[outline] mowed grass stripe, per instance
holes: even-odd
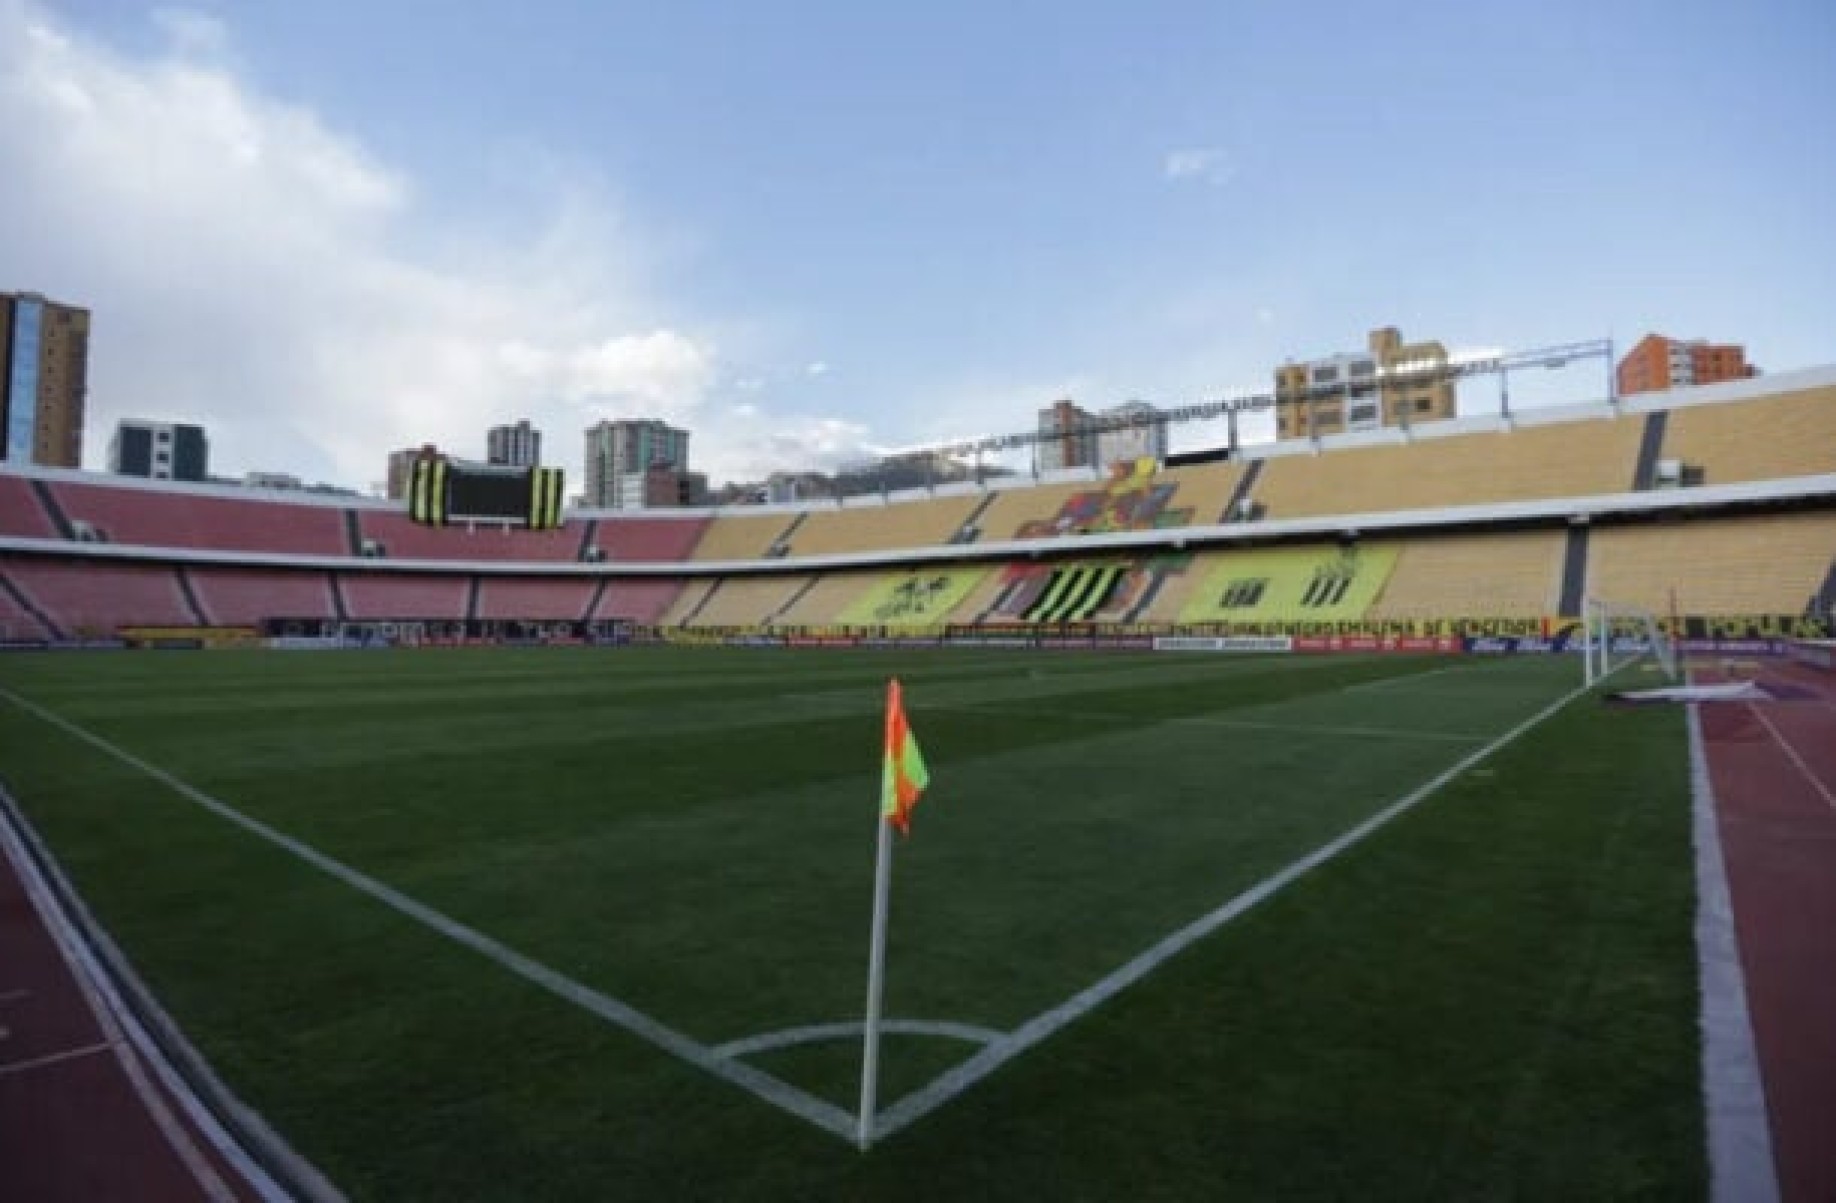
[[[1561,898],[1594,822],[1641,804],[1608,876],[1625,884],[1621,923],[1646,923],[1650,864],[1662,860],[1662,800],[1624,788],[1651,760],[1613,715],[1604,758],[1571,723],[1512,772],[1538,779],[1562,763],[1554,824],[1539,805],[1504,832],[1526,884],[1465,842],[1497,818],[1483,806],[1464,837],[1424,852],[1404,836],[1448,810],[1446,798],[1401,822],[1368,849],[1401,849],[1322,921],[1331,944],[1258,930],[1271,913],[1342,880],[1339,865],[1234,926],[863,1160],[722,1088],[689,1079],[646,1052],[398,935],[358,899],[327,894],[232,833],[202,829],[180,808],[157,805],[143,785],[82,762],[0,714],[9,774],[33,779],[25,799],[109,920],[187,1021],[215,1029],[237,1070],[261,1079],[257,1100],[316,1158],[359,1197],[848,1197],[1023,1196],[1216,1198],[1344,1194],[1351,1180],[1366,1197],[1421,1197],[1423,1182],[1485,1183],[1480,1193],[1608,1197],[1627,1180],[1611,1167],[1674,1149],[1649,1137],[1674,1119],[1675,1105],[1646,1096],[1655,1059],[1634,1065],[1615,1034],[1649,1020],[1643,1009],[1599,1015],[1590,995],[1564,1013],[1555,1062],[1588,1067],[1653,1109],[1642,1128],[1610,1090],[1583,1096],[1604,1143],[1622,1146],[1599,1170],[1537,1151],[1539,1135],[1570,1154],[1575,1119],[1537,1103],[1514,1113],[1510,1155],[1498,1159],[1465,1136],[1484,1121],[1495,1077],[1484,1067],[1527,1046],[1517,1025],[1535,1003],[1535,974],[1497,974],[1496,965],[1546,945],[1560,956],[1563,908],[1516,901]],[[951,881],[951,866],[973,842],[1044,872],[1060,838],[1023,821],[1034,813],[933,793],[894,879],[967,894],[983,871]],[[1089,751],[1109,781],[1190,759],[1176,774],[1210,785],[1234,759],[1234,746],[1163,745],[1155,728]],[[1274,746],[1241,768],[1293,779],[1296,812],[1332,782],[1312,775],[1322,760],[1355,750]],[[715,954],[721,929],[746,905],[795,906],[807,896],[775,886],[722,901],[718,874],[695,935]],[[1029,791],[1040,764],[1071,781],[1076,740],[1024,747],[997,777]],[[773,939],[778,968],[704,974],[704,985],[744,995],[749,971],[796,977],[801,951],[795,929]],[[869,832],[846,835],[860,846],[860,898],[846,901],[850,974],[858,980]],[[1103,919],[1101,899],[1088,908],[1066,908],[1068,938],[1025,950],[1049,969],[1088,919]],[[597,944],[566,905],[529,918],[569,945]],[[1066,812],[1068,829],[1127,817],[1126,798]],[[794,801],[795,785],[758,819],[825,813],[821,797]],[[815,1080],[828,1071],[786,1049],[769,1068]],[[373,833],[378,844],[441,842],[385,820]],[[1110,1015],[1151,1001],[1149,1029],[1116,1031]],[[1188,810],[1138,811],[1136,825],[1177,828]],[[1448,964],[1431,973],[1409,959],[1425,939]],[[1159,858],[1120,845],[1110,860],[1145,870]],[[1219,1011],[1219,964],[1246,967]],[[986,719],[918,714],[920,734],[943,727]],[[1490,667],[1521,681],[1523,702],[1543,667]],[[1482,800],[1511,787],[1502,757],[1498,776],[1477,783]],[[1433,1023],[1384,1026],[1390,1010],[1432,1014]],[[1625,966],[1664,986],[1662,969],[1632,954]],[[1409,902],[1388,939],[1382,929],[1399,895]],[[1325,1057],[1291,1060],[1312,1035]],[[566,878],[527,896],[575,894]],[[452,809],[505,809],[458,795]],[[957,987],[977,992],[981,975],[960,971]],[[504,877],[543,876],[541,859]],[[1240,939],[1279,959],[1245,958]],[[613,868],[595,854],[581,858],[584,870]],[[993,823],[985,832],[961,826],[970,814]],[[669,817],[642,812],[631,831]],[[1434,990],[1453,991],[1452,1020]],[[1449,1139],[1426,1159],[1423,1140]],[[982,761],[951,772],[981,777]],[[798,842],[792,822],[773,839]],[[896,900],[894,916],[922,909]]]
[[[744,775],[769,760],[770,746],[734,747],[732,731],[684,744],[683,780],[660,772],[653,741],[643,778],[656,793],[636,806],[596,780],[592,750],[552,770],[545,787],[516,762],[455,753],[448,778],[431,778],[413,757],[356,782],[295,771],[221,792],[237,804],[578,978],[710,1041],[847,1016],[858,1003],[858,927],[875,732],[861,729],[862,766],[834,777],[777,784]],[[903,941],[888,1004],[905,1017],[1011,1024],[1043,1008],[1264,873],[1334,835],[1450,760],[1445,748],[1399,747],[1321,760],[1315,737],[1116,727],[1100,737],[1045,712],[954,728],[915,709],[926,743],[952,784],[915,855],[935,866],[900,872],[893,934]],[[1238,702],[1312,689],[1322,674],[1279,675],[1280,662],[1261,662],[1261,692],[1239,692]],[[1501,691],[1500,720],[1521,718],[1523,681]],[[709,745],[735,754],[739,778],[708,764]],[[1140,721],[1157,720],[1166,697],[1153,693]],[[1387,665],[1343,664],[1355,678]],[[1037,949],[1050,972],[1012,949]],[[1003,673],[989,689],[1012,689]]]

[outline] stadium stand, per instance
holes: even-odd
[[[30,538],[51,539],[59,538],[60,534],[51,518],[44,509],[34,491],[30,480],[13,476],[0,476],[0,534]]]
[[[686,560],[701,538],[709,520],[706,516],[687,517],[600,517],[594,542],[611,562],[660,562]]]
[[[1225,511],[1245,471],[1245,464],[1239,460],[1163,469],[1158,478],[1177,487],[1168,505],[1181,510],[1191,509],[1191,525],[1208,525],[1230,520]]]
[[[478,599],[477,617],[483,619],[559,619],[578,620],[584,618],[596,590],[597,582],[589,577],[539,578],[515,578],[481,575]]]
[[[1589,594],[1663,615],[1671,612],[1673,594],[1677,613],[1688,615],[1789,615],[1803,613],[1827,576],[1836,553],[1836,511],[1756,516],[1731,519],[1682,519],[1653,524],[1598,528],[1591,535],[1587,586]]]
[[[420,619],[460,619],[465,617],[471,580],[464,576],[374,572],[340,574],[340,586],[351,619],[415,618]]]
[[[1560,530],[1515,533],[1437,536],[1396,545],[1396,562],[1378,597],[1366,616],[1380,620],[1449,617],[1532,617],[1558,614],[1565,537]]]
[[[187,605],[171,567],[109,561],[10,556],[0,567],[21,596],[67,631],[78,636],[112,636],[118,627],[138,624],[184,626],[200,622]]]
[[[668,626],[680,626],[693,617],[708,601],[720,582],[720,578],[692,578],[672,599],[659,616],[659,623]]]
[[[1700,472],[1700,483],[1713,485],[1836,471],[1836,387],[1799,390],[1732,403],[1678,406],[1670,411],[1662,454]]]
[[[325,571],[246,568],[216,566],[186,570],[206,623],[225,625],[253,625],[270,618],[335,618],[336,612],[330,577]]]
[[[840,571],[818,575],[810,589],[797,596],[776,619],[781,626],[826,627],[839,624],[842,613],[876,582],[882,579],[882,574],[856,571]]]
[[[325,555],[348,555],[341,510],[333,506],[244,499],[166,489],[94,484],[61,480],[46,483],[58,506],[69,519],[88,523],[112,543],[139,546],[282,552]]]
[[[621,618],[647,624],[659,623],[667,609],[685,591],[681,580],[661,578],[613,579],[601,594],[591,616],[600,620]]]
[[[1073,497],[1102,488],[1101,482],[1093,479],[1006,488],[998,491],[978,522],[981,532],[979,541],[1000,541],[1019,537],[1020,530],[1035,523],[1050,523]]]
[[[1296,518],[1619,493],[1632,490],[1643,423],[1641,415],[1527,425],[1513,431],[1421,438],[1412,442],[1329,449],[1316,454],[1285,454],[1267,458],[1252,495],[1270,518]]]
[[[0,583],[0,641],[11,640],[30,640],[52,638],[56,634],[46,628],[37,616],[27,611],[15,597],[11,589]]]
[[[874,550],[932,546],[948,543],[983,499],[978,492],[922,500],[815,509],[789,538],[790,555],[836,554]]]
[[[465,525],[436,527],[415,523],[403,513],[370,509],[356,510],[361,539],[381,544],[386,558],[468,561],[516,561],[543,562],[574,561],[577,557],[583,528],[575,521],[555,530],[535,531],[484,526],[475,528]]]
[[[798,513],[773,512],[764,514],[730,513],[716,514],[694,547],[692,558],[698,560],[739,560],[763,558],[777,541],[802,514]]]
[[[685,626],[712,627],[762,626],[810,582],[807,576],[774,574],[766,577],[729,577],[720,581],[696,612],[684,621]]]

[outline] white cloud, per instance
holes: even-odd
[[[308,109],[267,94],[232,67],[233,41],[221,20],[180,9],[157,14],[167,48],[143,61],[105,47],[22,0],[0,0],[0,176],[7,214],[0,231],[6,287],[35,289],[93,310],[87,462],[94,467],[117,418],[131,415],[201,421],[210,428],[215,471],[275,468],[359,485],[379,478],[387,450],[429,440],[477,456],[489,424],[527,415],[545,430],[551,457],[578,476],[579,431],[600,417],[657,416],[693,429],[696,461],[717,476],[829,455],[864,432],[853,426],[793,415],[730,415],[717,407],[720,354],[706,333],[668,321],[629,268],[635,242],[597,194],[561,187],[549,215],[509,245],[465,238],[404,173]]]
[[[827,374],[831,369],[826,361],[818,360],[809,363],[805,369],[806,376],[817,377]]]
[[[1216,185],[1228,181],[1233,169],[1224,150],[1211,147],[1197,147],[1172,150],[1163,159],[1163,177],[1171,181],[1200,181]]]

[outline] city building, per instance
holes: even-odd
[[[1398,328],[1386,327],[1371,331],[1365,352],[1339,354],[1304,362],[1285,364],[1275,370],[1277,437],[1287,439],[1409,425],[1455,417],[1457,397],[1454,381],[1439,375],[1448,365],[1447,351],[1440,342],[1404,343]]]
[[[661,497],[666,490],[659,484],[654,492],[647,480],[649,471],[657,467],[673,469],[683,478],[689,477],[689,433],[659,420],[603,421],[585,431],[585,503],[592,508],[647,508],[653,495]],[[685,486],[680,479],[675,489],[679,496]]]
[[[0,461],[74,468],[80,466],[87,382],[87,361],[90,315],[87,310],[55,303],[36,293],[0,293]]]
[[[1617,393],[1622,396],[1747,378],[1758,375],[1758,369],[1747,362],[1745,346],[1736,344],[1711,344],[1706,339],[1678,340],[1655,334],[1648,334],[1621,359],[1616,368]]]
[[[1091,414],[1066,398],[1038,411],[1037,469],[1041,472],[1094,465],[1097,461],[1097,442],[1095,432],[1090,429]]]
[[[1098,417],[1104,428],[1097,436],[1097,463],[1104,465],[1147,458],[1163,463],[1167,457],[1168,441],[1166,424],[1153,405],[1140,401],[1133,401],[1101,411]]]
[[[203,428],[193,425],[126,419],[119,422],[108,448],[108,468],[111,473],[155,479],[201,482],[208,478],[208,441]]]
[[[526,418],[513,425],[502,425],[490,428],[487,435],[487,460],[490,464],[523,467],[532,467],[540,464],[541,433],[533,428]]]
[[[429,443],[418,447],[403,448],[389,454],[385,490],[388,500],[406,500],[415,462],[423,458],[439,458],[442,454],[434,444]]]

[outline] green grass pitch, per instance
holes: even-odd
[[[841,1199],[1690,1198],[1704,1193],[1687,774],[1682,717],[1664,709],[1612,710],[1583,695],[1410,810],[888,1136],[866,1152],[395,911],[12,701],[0,701],[0,774],[136,965],[233,1087],[358,1199]],[[899,674],[933,783],[894,857],[887,1016],[1009,1034],[1104,979],[1161,940],[1417,789],[1576,687],[1573,658],[1252,657],[639,649],[7,656],[0,686],[205,793],[709,1049],[807,1025],[858,1021],[863,1007],[883,684]],[[857,1036],[764,1049],[738,1061],[845,1112],[856,1100]],[[893,1034],[883,1048],[882,1106],[896,1105],[979,1052],[973,1039]]]

